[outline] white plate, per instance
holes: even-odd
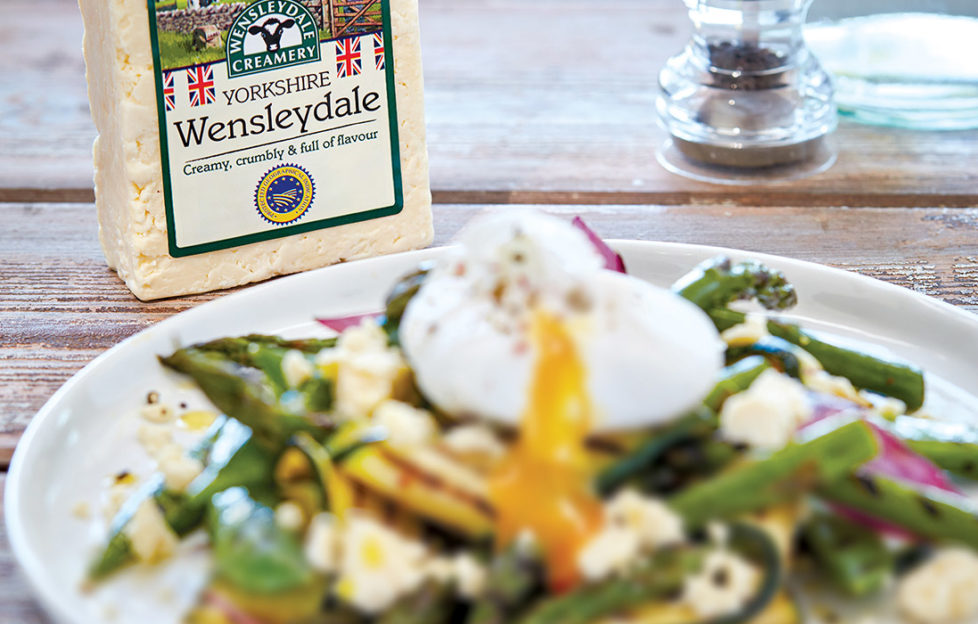
[[[435,249],[350,263],[274,281],[203,305],[162,322],[125,341],[96,359],[64,385],[34,418],[17,449],[8,475],[5,501],[7,529],[13,550],[46,610],[59,622],[82,624],[107,622],[175,623],[206,574],[206,563],[198,548],[181,561],[151,572],[130,569],[98,591],[86,594],[79,589],[83,571],[105,529],[96,514],[106,479],[123,468],[146,474],[152,466],[135,441],[138,408],[149,390],[157,390],[167,402],[202,404],[203,398],[185,382],[161,369],[154,356],[189,344],[221,336],[259,332],[298,336],[324,333],[312,317],[360,313],[379,309],[384,293],[395,279],[424,259],[436,257],[441,250]],[[929,405],[933,410],[959,419],[978,413],[978,394],[960,389],[973,387],[978,375],[978,317],[912,291],[847,272],[785,258],[692,245],[623,241],[613,243],[623,255],[632,274],[666,286],[702,260],[723,252],[737,259],[756,258],[784,271],[798,289],[800,304],[788,315],[810,328],[829,332],[877,352],[910,360],[928,370]],[[71,512],[81,502],[93,509],[93,517],[84,521]]]

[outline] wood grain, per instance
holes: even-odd
[[[147,303],[138,302],[105,266],[97,242],[93,206],[81,204],[0,205],[7,227],[0,235],[0,355],[0,466],[9,461],[13,444],[38,409],[63,382],[93,358],[121,340],[173,314],[223,294],[219,293]],[[789,256],[848,269],[904,286],[978,312],[978,209],[857,209],[816,207],[643,206],[547,206],[549,210],[565,215],[582,214],[606,237],[685,242],[725,246]],[[499,209],[482,205],[436,206],[437,244],[446,243],[464,222],[483,210]]]
[[[689,181],[666,172],[655,161],[655,148],[665,139],[653,116],[657,72],[667,57],[682,48],[691,27],[680,2],[673,0],[606,0],[597,12],[591,2],[554,0],[421,0],[429,147],[433,189],[439,203],[517,203],[656,204],[725,203],[774,206],[978,206],[978,132],[918,132],[843,123],[836,136],[840,157],[833,169],[811,179],[777,185],[726,187]],[[0,41],[13,52],[0,60],[0,201],[92,201],[91,143],[95,133],[89,119],[80,44],[82,31],[76,5],[68,0],[45,3],[52,19],[34,20],[28,0],[9,0],[0,5]]]

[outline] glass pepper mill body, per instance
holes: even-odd
[[[826,169],[834,160],[834,152],[824,138],[836,127],[837,117],[831,80],[805,45],[803,27],[811,0],[685,0],[695,31],[689,43],[680,53],[668,60],[659,77],[658,116],[671,138],[659,153],[660,162],[676,173],[717,182],[738,183],[801,177]]]

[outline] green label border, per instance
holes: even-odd
[[[358,213],[281,227],[275,229],[202,244],[181,247],[177,245],[174,216],[165,105],[163,95],[163,76],[157,28],[155,0],[147,0],[150,35],[154,64],[163,185],[163,194],[166,217],[169,254],[175,258],[186,257],[295,235],[399,214],[403,209],[404,202],[394,74],[393,42],[390,0],[380,0],[384,18],[385,64],[393,178],[395,199],[392,205]],[[320,44],[345,38],[321,40]]]

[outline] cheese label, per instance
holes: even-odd
[[[399,213],[403,204],[394,84],[389,0],[255,0],[233,3],[187,0],[187,9],[170,0],[148,0],[150,32],[154,56],[164,195],[170,256],[183,257]]]

